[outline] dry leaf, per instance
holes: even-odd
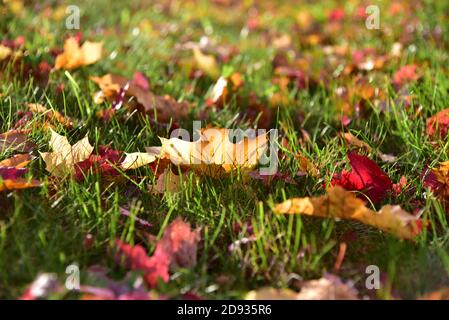
[[[120,92],[120,90],[124,90],[126,95],[134,97],[137,103],[136,107],[139,111],[152,117],[155,116],[156,119],[161,122],[168,123],[171,119],[178,120],[186,118],[190,109],[190,105],[186,102],[179,102],[167,95],[161,96],[156,95],[150,91],[135,83],[135,81],[131,81],[124,77],[110,74],[107,74],[101,77],[91,77],[90,79],[98,85],[102,91],[94,96],[95,103],[100,103],[104,101],[104,99],[114,99]]]
[[[28,131],[22,130],[12,130],[7,132],[0,134],[0,152],[5,152],[8,148],[14,151],[25,152],[29,152],[33,150],[36,146],[35,144],[28,141],[27,135]]]
[[[151,148],[147,148],[147,152],[145,153],[138,152],[132,153],[127,153],[125,154],[126,156],[124,160],[121,164],[121,167],[126,170],[131,169],[135,169],[151,163],[155,161],[158,157],[161,151],[161,147],[149,147]]]
[[[160,174],[157,180],[156,185],[151,188],[151,192],[154,194],[163,194],[167,192],[171,193],[175,193],[181,191],[182,182],[188,180],[188,175],[189,174],[185,173],[181,175],[182,176],[174,174],[170,168],[166,168],[162,174]]]
[[[192,47],[194,59],[195,60],[197,68],[204,72],[206,74],[213,79],[217,79],[219,77],[220,73],[219,66],[218,68],[217,62],[214,56],[205,54],[197,47]]]
[[[30,180],[23,178],[18,178],[13,180],[11,179],[0,180],[0,191],[9,190],[15,190],[24,189],[41,186],[41,182],[37,180]]]
[[[12,49],[1,44],[0,45],[0,61],[1,61],[9,57],[12,53],[13,52]]]
[[[275,206],[274,212],[281,214],[300,214],[327,218],[332,217],[336,218],[357,220],[363,223],[393,234],[399,238],[408,239],[413,239],[421,231],[422,223],[417,217],[408,213],[396,205],[386,205],[382,207],[380,211],[376,212],[366,207],[364,201],[357,198],[354,193],[345,190],[339,186],[329,187],[326,195],[316,197],[294,198],[288,200]]]
[[[339,277],[328,274],[319,279],[306,281],[302,284],[300,293],[298,293],[290,289],[278,289],[267,287],[256,290],[250,291],[245,297],[246,300],[358,300],[357,291],[350,283],[344,283]]]
[[[30,111],[33,113],[41,114],[46,117],[48,121],[55,122],[59,123],[66,127],[71,127],[72,125],[72,121],[63,116],[60,112],[57,111],[52,109],[48,109],[44,106],[42,104],[36,103],[28,103],[27,105]]]
[[[238,168],[245,169],[250,169],[257,165],[258,162],[267,149],[267,134],[260,135],[254,138],[246,138],[235,144],[229,140],[230,130],[226,129],[220,129],[210,128],[204,129],[201,133],[201,137],[198,141],[190,142],[175,138],[168,139],[160,138],[162,144],[161,155],[171,160],[172,164],[190,167],[195,171],[199,173],[211,176],[218,176],[224,173],[229,172]]]
[[[369,152],[371,151],[371,147],[365,142],[359,139],[352,134],[348,132],[343,133],[342,131],[340,134],[348,145],[353,146],[357,148],[361,148],[367,150],[365,151]]]
[[[53,152],[48,152],[40,153],[46,165],[46,170],[52,174],[52,175],[62,177],[69,173],[71,174],[75,172],[75,164],[87,159],[93,151],[93,147],[89,143],[87,135],[81,140],[74,144],[73,146],[69,144],[67,138],[58,134],[51,129],[51,137],[49,145],[53,150]]]
[[[80,48],[78,41],[73,37],[66,39],[64,46],[64,51],[56,57],[55,66],[56,69],[64,69],[68,70],[75,69],[79,67],[89,65],[94,63],[100,60],[102,55],[102,42],[95,42],[85,41]]]

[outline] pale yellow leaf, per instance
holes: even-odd
[[[61,177],[74,172],[75,168],[74,165],[77,163],[87,159],[93,151],[93,147],[89,143],[87,135],[81,140],[76,143],[72,146],[69,143],[66,137],[60,135],[51,129],[51,138],[49,144],[53,151],[54,152],[48,152],[40,153],[46,165],[46,170],[50,172],[52,175]]]

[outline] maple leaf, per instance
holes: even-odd
[[[258,162],[267,149],[267,134],[263,134],[253,138],[246,138],[235,144],[229,140],[231,130],[219,128],[210,128],[201,130],[199,140],[193,142],[187,141],[177,138],[172,138],[168,139],[160,137],[162,147],[153,147],[147,148],[147,153],[129,153],[121,165],[125,169],[134,169],[148,164],[157,160],[161,161],[170,160],[172,164],[191,169],[200,174],[216,177],[236,169],[241,168],[245,172],[257,165]]]
[[[439,136],[443,139],[447,136],[449,125],[449,108],[446,108],[428,119],[427,122],[426,131],[427,135],[432,136],[436,136],[439,132]]]
[[[275,206],[274,211],[280,214],[300,214],[318,217],[330,218],[330,217],[355,220],[393,234],[399,238],[408,239],[413,239],[422,230],[422,221],[418,218],[408,213],[396,205],[385,205],[377,212],[366,207],[364,201],[358,198],[351,192],[345,190],[339,186],[329,187],[326,195],[316,197],[294,198],[285,201]]]
[[[184,267],[188,268],[196,265],[197,245],[200,239],[199,230],[191,231],[189,224],[184,222],[181,218],[177,218],[166,229],[163,236],[158,242],[153,255],[150,258],[143,247],[139,245],[132,246],[121,242],[120,240],[115,240],[119,250],[119,254],[124,255],[127,259],[129,268],[139,270],[143,270],[145,274],[144,277],[147,283],[153,288],[159,279],[165,282],[169,281],[169,269],[176,267]]]
[[[424,186],[430,188],[433,193],[439,197],[446,200],[449,196],[449,160],[441,163],[437,168],[433,168],[430,172],[424,172]]]
[[[95,174],[98,173],[108,178],[118,176],[120,172],[115,168],[120,165],[122,156],[120,151],[111,149],[107,146],[100,145],[98,148],[98,155],[91,155],[86,159],[75,164],[75,180],[82,181],[86,175],[89,170],[92,170]]]
[[[348,171],[344,170],[340,173],[334,174],[330,184],[335,185],[343,186],[346,190],[355,191],[361,191],[370,199],[375,203],[382,201],[386,196],[388,192],[392,190],[393,184],[390,178],[380,168],[375,162],[364,156],[352,152],[348,154],[352,171]]]
[[[175,138],[166,139],[160,138],[162,143],[161,152],[162,156],[170,159],[173,164],[188,167],[199,173],[211,176],[220,176],[221,174],[229,172],[238,168],[245,169],[250,169],[255,166],[266,151],[268,139],[266,133],[253,138],[245,138],[241,141],[235,144],[229,140],[230,131],[227,129],[208,128],[201,131],[201,136],[198,141],[190,142]]]
[[[393,82],[396,86],[400,87],[407,83],[418,80],[420,77],[416,72],[417,66],[415,65],[404,65],[406,66],[402,66],[398,71],[397,70],[393,77]]]
[[[53,151],[54,152],[39,152],[46,165],[46,170],[55,176],[62,177],[66,175],[75,173],[75,164],[88,159],[94,149],[89,143],[87,134],[84,138],[73,145],[70,145],[66,137],[60,135],[51,129],[51,136],[49,144]]]
[[[149,85],[142,84],[143,81],[137,76],[131,81],[124,77],[116,75],[107,74],[101,77],[91,77],[90,79],[98,85],[102,91],[96,94],[94,99],[96,103],[100,103],[105,99],[114,99],[121,94],[122,90],[124,95],[135,97],[135,106],[129,103],[129,106],[134,108],[145,114],[147,114],[152,117],[156,117],[158,121],[166,123],[170,121],[170,119],[179,120],[186,117],[191,107],[187,102],[179,102],[167,95],[159,96],[148,90]],[[121,105],[120,101],[116,107]]]
[[[95,42],[85,41],[81,47],[78,41],[75,37],[71,37],[66,39],[64,45],[64,51],[56,57],[55,65],[55,69],[64,69],[68,70],[75,69],[79,67],[89,65],[94,63],[100,60],[102,55],[102,42]]]
[[[29,154],[22,154],[20,155],[16,155],[8,159],[6,159],[0,162],[0,191],[24,189],[29,188],[41,186],[41,182],[37,180],[33,180],[22,178],[22,177],[29,169],[24,168],[32,159]]]

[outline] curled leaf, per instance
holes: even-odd
[[[366,207],[364,201],[360,200],[351,192],[349,192],[338,186],[328,188],[326,195],[316,197],[294,198],[285,201],[275,206],[274,211],[280,214],[300,214],[318,217],[329,218],[336,218],[356,220],[363,223],[377,228],[390,233],[400,238],[407,239],[412,239],[419,234],[422,228],[422,221],[414,215],[408,213],[396,205],[385,205],[377,212]]]

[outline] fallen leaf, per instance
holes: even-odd
[[[55,65],[55,69],[64,69],[68,70],[75,69],[79,67],[89,65],[94,63],[100,60],[102,55],[102,42],[95,42],[85,41],[81,47],[80,46],[76,38],[72,37],[66,39],[64,45],[64,51],[56,57]]]
[[[371,151],[371,147],[365,142],[359,139],[352,134],[348,132],[341,132],[340,134],[348,145],[353,146],[357,148],[365,149],[368,153],[369,152]]]
[[[105,99],[114,99],[119,95],[121,90],[128,96],[135,97],[136,107],[129,103],[130,108],[136,108],[142,113],[146,114],[156,119],[161,122],[168,123],[171,119],[178,120],[185,118],[192,107],[186,102],[179,102],[167,95],[161,96],[156,95],[134,80],[130,81],[124,77],[110,74],[107,74],[101,77],[91,77],[90,79],[96,83],[100,88],[102,90],[100,94],[96,94],[95,99],[97,103],[101,102]]]
[[[380,168],[375,162],[364,156],[352,152],[348,154],[352,171],[348,171],[344,170],[340,173],[334,174],[330,184],[344,187],[346,190],[363,192],[365,195],[375,203],[382,201],[386,196],[388,192],[392,191],[393,184],[390,178]]]
[[[332,217],[336,218],[356,220],[390,233],[400,238],[407,239],[412,239],[419,234],[422,228],[422,221],[418,218],[408,213],[396,205],[385,205],[377,212],[366,207],[363,200],[356,198],[355,194],[345,190],[339,186],[329,187],[326,195],[315,197],[295,198],[287,200],[275,206],[274,211],[280,214],[300,214],[328,218]]]
[[[182,267],[189,268],[196,265],[197,246],[200,239],[199,230],[191,231],[189,224],[184,222],[181,218],[177,218],[171,223],[164,232],[163,236],[158,242],[154,254],[150,257],[147,255],[145,250],[142,246],[138,245],[133,246],[123,243],[119,240],[116,241],[120,255],[124,255],[127,259],[128,265],[131,269],[142,270],[146,273],[144,277],[148,284],[152,287],[156,285],[159,279],[165,282],[169,281],[169,268]]]
[[[10,158],[4,160],[0,162],[0,191],[11,190],[16,190],[42,186],[41,185],[41,182],[37,180],[31,179],[26,179],[21,177],[29,170],[24,168],[32,159],[29,154],[24,154],[22,155],[16,155]]]
[[[170,193],[175,193],[181,191],[182,181],[185,181],[189,178],[187,173],[182,174],[181,176],[176,174],[172,172],[171,168],[166,168],[162,174],[160,174],[156,182],[156,185],[151,187],[151,192],[155,194],[163,194],[167,192]]]
[[[58,280],[57,275],[53,273],[40,273],[32,283],[28,287],[19,299],[22,300],[33,300],[47,298],[50,294],[62,291],[62,287]]]
[[[3,167],[9,167],[22,168],[24,167],[33,159],[30,154],[17,154],[19,155],[14,155],[13,157],[0,161],[0,168]]]
[[[306,281],[302,284],[300,292],[298,293],[290,289],[278,289],[267,287],[251,291],[245,295],[245,299],[248,300],[358,300],[358,293],[351,283],[344,283],[338,276],[328,274],[319,279]]]
[[[449,125],[449,108],[447,108],[437,113],[433,116],[428,119],[427,122],[426,132],[428,136],[434,137],[438,134],[441,139],[443,139],[447,136]]]
[[[88,159],[94,149],[89,143],[87,134],[84,138],[73,145],[70,145],[66,137],[60,135],[51,129],[51,136],[49,144],[53,151],[54,152],[44,152],[40,154],[46,164],[46,170],[55,176],[62,177],[66,175],[75,173],[75,164]]]
[[[7,58],[13,53],[12,49],[8,47],[1,44],[0,45],[0,61],[1,61]]]
[[[161,155],[171,160],[174,165],[186,166],[198,173],[211,176],[218,176],[240,168],[244,170],[250,169],[256,166],[262,155],[266,152],[268,140],[267,133],[253,138],[245,138],[241,141],[235,144],[230,141],[230,129],[207,128],[202,130],[198,141],[191,142],[175,138],[166,139],[160,138],[162,144],[161,149]]]
[[[35,144],[29,141],[27,135],[28,131],[22,130],[13,130],[0,134],[0,152],[4,152],[9,149],[14,151],[25,152],[31,152],[36,146]]]
[[[402,66],[398,71],[397,70],[393,76],[393,82],[396,86],[400,87],[407,83],[415,81],[419,79],[420,77],[417,73],[416,71],[417,67],[416,65],[404,65],[406,66]]]
[[[205,54],[196,46],[192,48],[193,52],[194,59],[197,67],[199,69],[213,79],[217,79],[220,75],[220,71],[216,60],[214,56]]]
[[[82,181],[86,175],[90,169],[95,174],[99,174],[105,178],[110,178],[118,176],[120,174],[117,168],[121,165],[122,155],[120,151],[109,148],[109,146],[100,145],[98,148],[98,155],[91,154],[88,158],[75,164],[75,172],[74,176],[76,181]]]
[[[69,119],[65,117],[59,112],[55,110],[51,109],[47,109],[46,107],[41,104],[37,103],[28,103],[27,105],[30,111],[35,114],[41,114],[46,117],[48,121],[55,123],[58,123],[64,126],[69,128],[72,127],[72,121]]]
[[[149,147],[151,148],[147,148],[147,152],[143,153],[141,152],[127,153],[125,154],[126,156],[122,163],[121,162],[121,167],[125,170],[131,169],[135,169],[144,166],[153,162],[157,159],[161,152],[161,148],[159,147]]]

